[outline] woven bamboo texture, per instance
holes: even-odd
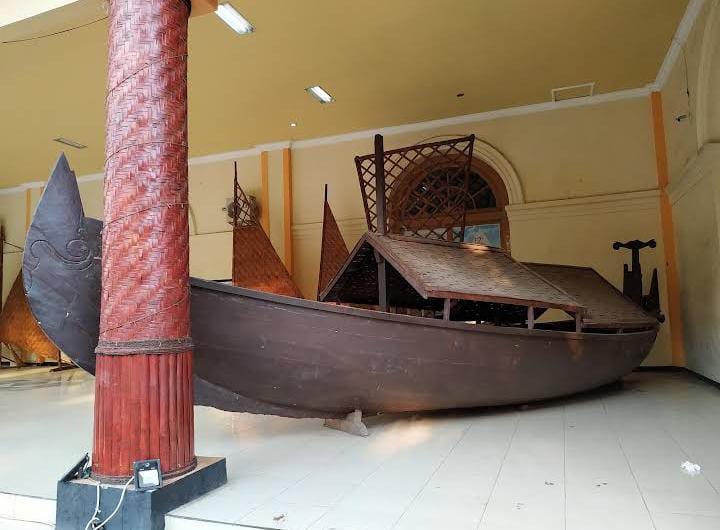
[[[565,291],[587,309],[583,319],[583,327],[606,328],[642,328],[658,324],[657,320],[646,312],[638,305],[626,297],[592,268],[577,267],[549,264],[539,264],[527,263],[528,267]]]
[[[183,472],[195,465],[193,428],[192,361],[189,338],[189,252],[187,156],[187,24],[189,4],[181,0],[110,0],[109,21],[105,185],[105,210],[102,249],[102,282],[100,338],[97,357],[93,473],[102,480],[115,481],[131,475],[133,461],[158,457],[165,475]],[[180,352],[153,351],[152,343],[184,340],[188,346]],[[109,344],[116,353],[110,355]]]
[[[396,234],[451,241],[462,241],[464,237],[466,204],[468,195],[468,179],[472,158],[474,135],[454,139],[421,144],[383,152],[384,167],[386,226],[384,231]],[[368,227],[371,232],[378,231],[377,206],[377,171],[374,153],[355,158]]]
[[[374,250],[382,255],[392,267],[391,275],[388,281],[391,299],[406,299],[407,294],[400,295],[391,293],[402,285],[410,286],[423,298],[449,299],[562,309],[575,312],[584,310],[582,305],[562,290],[514,259],[503,250],[479,245],[445,242],[398,236],[382,236],[372,233],[366,233],[353,251],[349,260],[341,274],[330,285],[324,298],[335,301],[344,292],[363,289],[361,285],[366,284],[374,263],[368,261]],[[394,279],[394,274],[403,279],[402,283]]]
[[[321,251],[318,287],[317,291],[318,297],[344,265],[350,255],[331,208],[327,200],[327,191],[326,189],[324,204],[323,224],[322,228]]]
[[[21,364],[30,361],[44,362],[58,359],[59,350],[47,337],[41,329],[31,312],[23,287],[22,272],[17,277],[9,293],[0,316],[0,342],[7,344],[15,356],[12,360]]]
[[[257,209],[253,203],[238,184],[236,176],[233,212],[234,220],[233,241],[232,283],[236,286],[300,298],[302,295],[274,248],[270,240],[261,225],[257,213]]]

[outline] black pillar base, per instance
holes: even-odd
[[[225,458],[199,457],[197,467],[191,472],[175,478],[164,480],[161,488],[150,491],[137,491],[132,484],[127,489],[121,509],[103,529],[110,530],[161,530],[165,528],[165,514],[205,494],[227,482],[226,462]],[[97,489],[96,482],[88,479],[59,480],[57,490],[56,530],[72,530],[83,529],[94,513],[96,502]],[[100,512],[98,517],[102,522],[112,513],[119,502],[123,486],[101,485],[100,492]]]

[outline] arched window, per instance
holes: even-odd
[[[389,215],[391,231],[398,233],[419,234],[430,232],[429,237],[445,239],[455,239],[451,233],[456,218],[446,213],[456,208],[465,189],[465,172],[455,166],[449,166],[415,171],[415,175],[403,175],[402,184],[397,186],[390,195]],[[500,247],[509,250],[510,246],[509,227],[505,207],[508,203],[508,194],[502,179],[492,167],[478,158],[473,158],[468,179],[468,192],[465,197],[466,223],[464,241]],[[456,238],[459,232],[455,230]],[[420,231],[416,227],[423,227]]]
[[[509,225],[505,208],[508,203],[508,194],[502,179],[494,169],[483,161],[477,158],[473,158],[469,177],[468,190],[465,237],[465,242],[475,242],[504,248],[510,251],[510,240]]]

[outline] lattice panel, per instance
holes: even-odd
[[[233,220],[233,226],[237,228],[259,224],[259,207],[253,196],[247,196],[238,183],[236,177],[234,183],[234,203],[228,207],[233,209],[228,213]]]
[[[422,144],[387,151],[383,153],[385,181],[384,199],[385,203],[385,231],[398,234],[451,241],[462,241],[464,236],[466,204],[468,193],[468,180],[475,136],[471,135],[455,139]],[[377,179],[375,163],[375,153],[355,158],[369,231],[378,232]]]

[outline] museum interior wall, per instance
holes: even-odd
[[[720,381],[720,243],[720,2],[713,0],[705,4],[691,31],[681,57],[675,64],[667,83],[662,92],[670,174],[669,193],[672,207],[678,251],[686,362],[688,368],[716,381]]]
[[[652,269],[658,267],[663,307],[666,307],[662,239],[660,232],[657,182],[648,93],[639,92],[625,99],[435,127],[411,127],[412,131],[385,134],[386,150],[448,135],[476,133],[478,139],[475,156],[496,168],[507,189],[510,203],[506,208],[510,229],[510,250],[520,260],[592,266],[621,289],[623,264],[629,261],[629,253],[611,250],[613,241],[657,239],[659,248],[644,250],[641,256],[647,290]],[[281,258],[286,258],[284,241],[283,144],[190,160],[191,252],[191,275],[217,280],[231,277],[232,238],[224,207],[232,194],[233,162],[237,162],[240,185],[269,211],[269,236]],[[324,184],[329,184],[329,200],[349,249],[354,245],[366,228],[353,156],[372,152],[372,132],[298,142],[292,146],[292,248],[294,259],[293,277],[307,299],[315,297],[318,274]],[[34,210],[43,189],[32,187],[0,196],[0,220],[6,227],[8,242],[23,242],[27,218],[26,206]],[[87,216],[102,217],[102,175],[80,176],[80,188]],[[668,325],[663,326],[647,364],[670,365],[672,357]],[[6,255],[5,294],[20,266],[20,254]],[[261,159],[259,151],[267,149],[267,176],[269,204],[262,204]]]

